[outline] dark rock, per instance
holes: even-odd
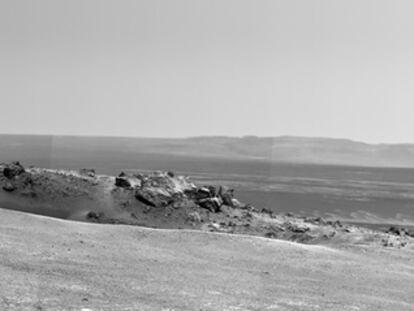
[[[6,178],[11,179],[24,173],[25,171],[24,167],[20,164],[21,163],[17,161],[6,165],[3,169],[3,174]]]
[[[338,220],[337,220],[333,222],[332,226],[335,228],[342,228],[343,227],[342,223]]]
[[[408,232],[404,229],[406,228],[400,228],[392,226],[385,232],[387,233],[399,236],[402,236],[407,235]]]
[[[206,198],[198,201],[198,204],[203,208],[205,208],[215,213],[220,212],[221,207],[223,202],[218,198],[217,197],[215,198]]]
[[[271,216],[273,213],[272,211],[266,208],[262,208],[261,211],[261,213],[267,214]]]
[[[217,192],[216,187],[215,187],[211,185],[207,187],[210,193],[211,198],[212,197],[216,197],[217,196]]]
[[[197,200],[201,200],[209,198],[213,197],[212,196],[210,190],[206,187],[201,187],[203,188],[198,188],[195,194],[195,199]]]
[[[267,238],[274,238],[272,239],[278,238],[277,234],[274,232],[266,232],[264,236]]]
[[[125,178],[123,177],[117,177],[115,180],[115,184],[117,187],[126,188],[130,188],[131,186],[130,182]]]
[[[6,184],[2,187],[4,191],[8,192],[12,192],[16,190],[16,188],[12,183],[8,182],[6,182]]]
[[[96,177],[96,173],[94,169],[88,169],[84,168],[79,171],[79,173],[82,175],[87,176],[92,178]]]
[[[170,178],[174,178],[175,176],[175,175],[172,171],[168,171],[167,174]]]
[[[86,216],[87,219],[90,220],[98,221],[99,220],[103,217],[103,213],[97,213],[93,211],[90,211]]]

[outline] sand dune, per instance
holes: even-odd
[[[62,220],[0,209],[0,309],[5,310],[275,310],[414,310],[414,287],[413,250],[409,248],[399,249],[392,248],[362,247],[358,249],[336,249],[254,237],[181,230],[157,230],[130,226],[93,224]]]

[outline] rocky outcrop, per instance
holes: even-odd
[[[17,161],[16,161],[9,164],[4,164],[3,167],[3,174],[6,178],[11,179],[24,173],[25,171],[24,167]]]
[[[40,203],[56,209],[51,213],[45,215],[99,223],[126,224],[158,228],[178,229],[182,228],[204,230],[217,232],[263,236],[269,238],[282,239],[305,243],[326,243],[330,241],[361,240],[361,236],[370,243],[374,241],[384,246],[401,247],[410,242],[413,235],[408,230],[398,227],[392,227],[386,232],[371,231],[319,217],[300,217],[290,214],[279,215],[267,208],[257,209],[249,204],[245,204],[237,200],[233,189],[218,185],[196,185],[187,178],[171,172],[136,173],[122,173],[115,177],[96,174],[95,170],[85,169],[78,171],[51,170],[34,168],[25,169],[18,161],[8,164],[0,164],[0,191],[7,192],[7,201],[12,196],[24,199],[25,205],[29,199],[33,203]]]

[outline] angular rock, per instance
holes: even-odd
[[[232,200],[234,196],[234,190],[232,189],[227,189],[221,186],[220,187],[218,192],[218,196],[223,200],[224,205],[230,206],[231,207],[235,207],[233,206],[233,202]]]
[[[123,188],[129,188],[131,187],[131,183],[124,177],[116,177],[115,182],[115,186]]]
[[[174,198],[167,193],[169,192],[165,192],[161,190],[163,189],[149,188],[143,189],[137,189],[135,193],[135,195],[136,199],[145,204],[154,207],[164,207],[174,202]]]
[[[215,213],[220,212],[221,208],[222,204],[223,206],[223,202],[220,198],[216,197],[214,198],[206,198],[198,201],[198,204],[203,208],[205,208]]]

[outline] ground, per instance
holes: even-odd
[[[0,310],[207,310],[414,310],[414,250],[411,245],[403,248],[379,247],[373,244],[325,246],[309,245],[259,237],[198,231],[154,229],[123,225],[95,224],[64,220],[0,209]]]

